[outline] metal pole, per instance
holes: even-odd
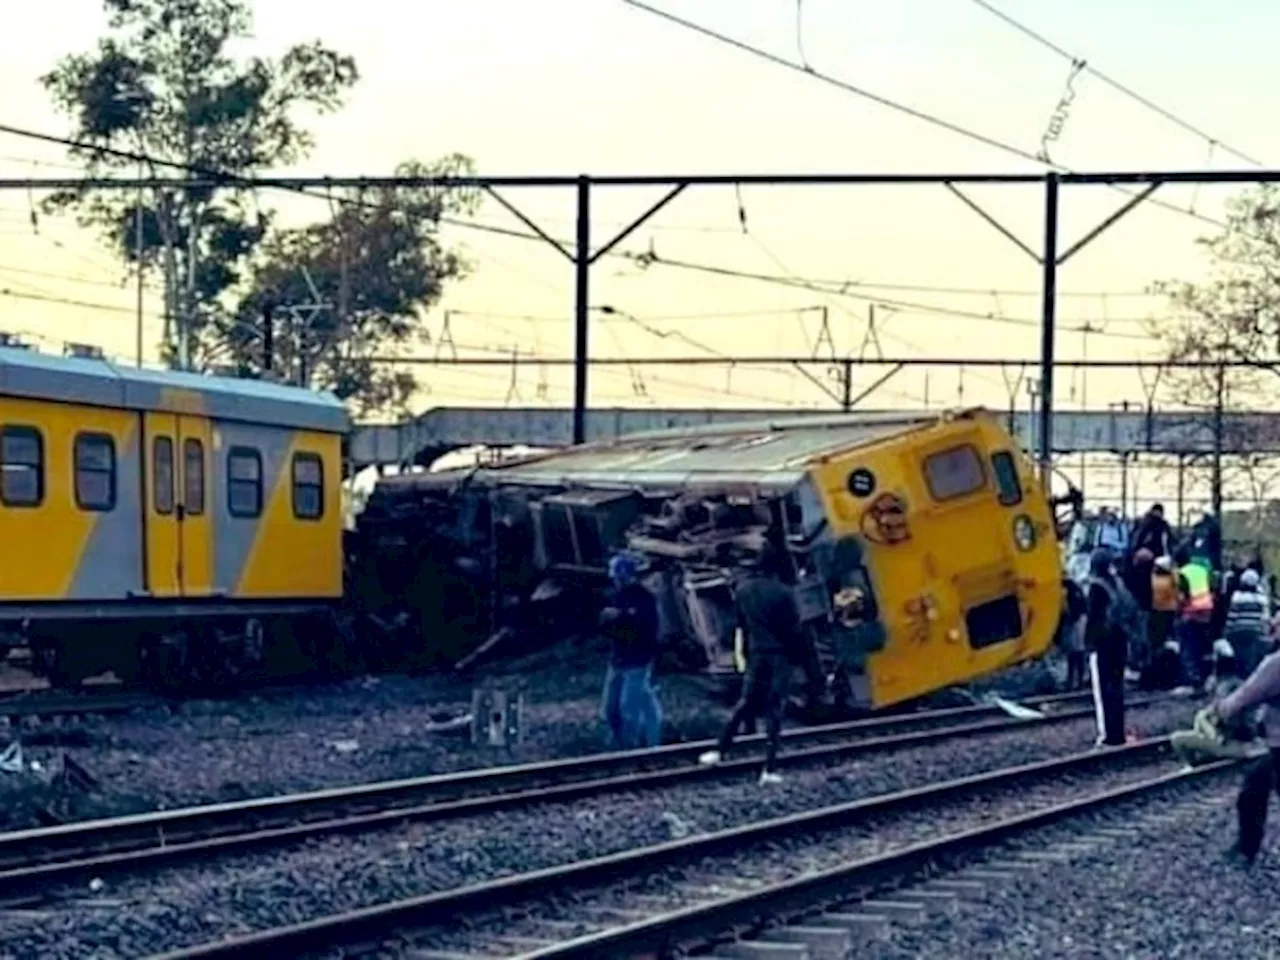
[[[1057,174],[1051,172],[1045,176],[1045,232],[1043,254],[1041,368],[1039,441],[1042,482],[1047,490],[1051,480],[1051,458],[1053,446],[1053,434],[1055,347],[1055,327],[1059,196],[1059,182]]]
[[[591,253],[590,246],[590,178],[582,174],[577,181],[577,221],[575,263],[576,284],[575,319],[573,442],[576,446],[586,441],[586,418],[588,387],[589,335],[589,278]]]
[[[845,358],[843,362],[842,379],[842,409],[845,413],[851,411],[853,403],[852,391],[853,365],[850,358]]]
[[[1223,491],[1223,478],[1222,465],[1224,441],[1225,375],[1225,363],[1220,362],[1216,369],[1216,379],[1213,434],[1212,487],[1211,492],[1212,513],[1215,518],[1221,518]]]
[[[143,212],[144,192],[139,190],[135,218],[135,261],[137,272],[136,311],[136,364],[139,368],[143,366],[144,338],[143,323],[144,295],[143,226]]]
[[[262,330],[261,334],[262,364],[263,371],[269,378],[272,374],[274,362],[274,305],[269,302],[263,306]]]
[[[1180,453],[1177,458],[1177,482],[1175,527],[1180,530],[1185,525],[1185,488],[1186,456]]]

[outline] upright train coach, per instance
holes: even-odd
[[[282,625],[330,612],[343,597],[341,446],[349,421],[343,405],[332,396],[265,382],[121,367],[102,360],[56,357],[10,347],[0,348],[0,614],[0,628],[11,645],[29,645],[36,668],[64,686],[111,668],[124,679],[163,685],[180,677],[218,677],[260,659]]]
[[[1063,602],[1055,509],[1029,461],[999,419],[979,409],[926,419],[869,415],[711,426],[636,435],[473,469],[392,477],[379,482],[360,520],[361,536],[376,567],[362,598],[381,623],[403,622],[408,635],[427,635],[440,656],[465,659],[486,634],[486,648],[508,652],[569,632],[589,630],[609,555],[624,548],[646,559],[648,586],[656,593],[668,649],[708,671],[732,671],[734,635],[732,596],[735,568],[767,539],[787,561],[785,576],[840,702],[855,707],[884,707],[977,678],[1046,652],[1055,635]]]

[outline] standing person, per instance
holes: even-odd
[[[1280,723],[1265,723],[1265,739],[1270,752],[1250,765],[1237,799],[1238,839],[1229,852],[1231,857],[1251,866],[1258,854],[1264,834],[1271,790],[1280,790]],[[1219,730],[1236,722],[1259,705],[1264,705],[1264,718],[1280,705],[1280,653],[1269,654],[1236,690],[1218,701],[1209,710],[1209,719]]]
[[[1163,505],[1155,502],[1137,526],[1133,540],[1134,554],[1143,549],[1149,550],[1154,557],[1166,556],[1171,550],[1171,528],[1165,517]]]
[[[1179,605],[1179,586],[1172,559],[1167,556],[1159,556],[1152,565],[1150,594],[1151,598],[1151,615],[1148,622],[1148,642],[1153,651],[1161,648],[1171,637]]]
[[[1152,617],[1153,599],[1153,577],[1155,556],[1148,548],[1140,547],[1134,551],[1131,561],[1125,572],[1124,583],[1137,608],[1137,629],[1135,635],[1129,638],[1132,644],[1129,656],[1129,666],[1139,673],[1145,669],[1153,657],[1155,649],[1150,642],[1149,623]]]
[[[1126,662],[1127,642],[1123,617],[1121,586],[1115,579],[1112,554],[1100,547],[1091,557],[1091,573],[1087,595],[1086,643],[1090,652],[1090,670],[1098,732],[1098,745],[1119,746],[1125,743],[1124,718],[1124,674]]]
[[[1071,691],[1082,689],[1087,684],[1087,650],[1085,637],[1087,608],[1084,592],[1076,582],[1067,579],[1065,588],[1066,598],[1062,640],[1067,662],[1066,690]]]
[[[1208,652],[1210,628],[1213,616],[1214,602],[1209,569],[1202,563],[1193,561],[1188,550],[1180,549],[1177,556],[1180,597],[1180,606],[1177,635],[1187,683],[1198,688],[1204,682],[1204,663]]]
[[[1242,671],[1248,676],[1262,659],[1267,642],[1271,616],[1270,599],[1262,590],[1258,572],[1247,568],[1240,576],[1237,588],[1231,593],[1227,606],[1223,636],[1229,642]]]
[[[602,710],[615,749],[658,746],[661,732],[661,708],[652,685],[652,673],[659,651],[657,599],[639,582],[637,562],[627,554],[616,554],[609,562],[608,571],[613,587],[606,607],[600,615],[601,628],[611,642],[610,662],[604,686]]]
[[[1113,511],[1109,508],[1103,508],[1100,514],[1100,522],[1097,540],[1098,547],[1109,549],[1115,556],[1123,557],[1127,554],[1128,542],[1128,532],[1122,519]]]
[[[740,726],[750,718],[764,716],[767,735],[766,757],[760,780],[762,784],[779,783],[782,777],[776,772],[776,759],[780,741],[781,725],[790,688],[793,665],[803,662],[806,652],[802,630],[792,591],[776,577],[773,549],[767,543],[735,589],[735,601],[746,648],[746,674],[740,700],[722,733],[716,748],[701,755],[698,762],[707,766],[719,763],[730,749]]]
[[[1193,527],[1191,531],[1189,546],[1192,560],[1199,560],[1205,568],[1210,571],[1222,569],[1222,553],[1221,530],[1217,520],[1212,514],[1205,512]]]

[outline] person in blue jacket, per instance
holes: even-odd
[[[600,619],[601,631],[610,640],[610,660],[604,685],[602,712],[608,726],[613,748],[620,749],[657,746],[660,741],[662,716],[659,702],[652,684],[652,675],[659,653],[659,622],[656,598],[638,579],[638,564],[631,555],[619,553],[611,558],[607,571],[613,586]]]

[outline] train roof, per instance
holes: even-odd
[[[470,471],[499,484],[521,484],[626,487],[677,487],[725,485],[786,489],[798,483],[812,464],[825,456],[842,453],[938,423],[943,416],[922,417],[891,413],[841,415],[828,418],[796,418],[647,432]],[[977,416],[981,411],[974,410],[948,415],[963,418]]]
[[[345,434],[351,426],[345,406],[333,394],[258,380],[212,376],[197,373],[127,367],[106,360],[56,356],[22,348],[0,347],[0,395],[114,408],[207,415],[213,418]]]

